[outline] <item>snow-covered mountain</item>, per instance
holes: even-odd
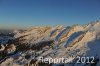
[[[41,66],[100,66],[100,32],[100,22],[95,22],[84,25],[78,25],[78,24],[66,27],[60,25],[55,27],[46,26],[42,27],[34,27],[29,29],[23,30],[16,30],[12,31],[12,34],[14,34],[14,36],[8,35],[4,36],[0,35],[0,66],[36,66],[34,65]],[[66,58],[62,60],[64,61],[62,62],[66,61],[66,59],[70,61],[65,63],[62,63],[61,59],[60,62],[61,63],[45,63],[45,62],[43,63],[42,60],[40,61],[37,60],[41,57],[45,58],[43,59],[52,58],[53,60],[61,58]],[[9,38],[10,40],[7,39],[7,41],[2,40],[3,38],[4,37]],[[4,44],[2,43],[3,41],[5,42]],[[45,60],[47,61],[49,62],[49,60]],[[41,61],[42,63],[40,63]]]

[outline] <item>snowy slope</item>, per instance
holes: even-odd
[[[61,26],[51,27],[46,26],[42,27],[34,27],[30,29],[22,30],[15,30],[14,33],[15,34],[14,37],[15,38],[13,42],[5,47],[1,45],[0,58],[0,65],[3,66],[35,66],[35,64],[38,64],[38,66],[60,66],[58,65],[69,66],[100,66],[100,49],[99,51],[100,45],[100,22],[93,22],[95,23],[91,23],[84,25],[75,25],[68,27]],[[68,62],[65,64],[58,63],[56,64],[49,64],[47,63],[46,65],[41,63],[40,65],[38,59],[38,58],[42,56],[42,57],[46,58],[55,58],[67,58],[74,63],[68,63]],[[91,57],[94,57],[94,63],[86,63],[87,61],[84,63],[77,63],[78,59],[77,60],[77,56],[84,57],[89,57],[89,61]]]

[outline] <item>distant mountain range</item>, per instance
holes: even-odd
[[[100,22],[98,21],[99,22],[94,22],[84,25],[78,25],[78,24],[70,26],[65,27],[65,26],[60,25],[53,27],[47,26],[39,27],[35,27],[28,29],[19,29],[9,31],[9,30],[4,31],[0,31],[0,66],[36,66],[34,65],[41,66],[100,66]],[[47,63],[40,61],[38,61],[39,57],[48,58],[58,59],[64,57],[62,58],[66,58],[71,61],[64,63],[60,62],[62,63]],[[65,59],[62,60],[65,61]]]

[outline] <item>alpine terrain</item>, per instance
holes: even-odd
[[[53,27],[47,26],[35,27],[27,29],[23,29],[9,30],[0,30],[0,66],[100,66],[100,23],[98,20],[97,22],[93,22],[88,24],[82,25],[78,25],[78,24],[70,26],[65,27],[65,26],[60,25]],[[62,58],[64,59],[61,59]]]

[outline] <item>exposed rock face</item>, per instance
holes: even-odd
[[[7,46],[5,52],[6,50],[7,54],[10,54],[16,51],[16,46],[13,44]]]
[[[4,45],[0,45],[0,52],[5,50],[5,49]]]
[[[13,32],[14,36],[14,37],[6,35],[11,38],[10,39],[6,44],[1,44],[0,47],[0,65],[3,66],[35,66],[37,63],[37,66],[70,66],[100,66],[100,49],[99,51],[100,45],[100,22],[96,22],[85,25],[81,26],[82,25],[75,25],[66,27],[62,26],[50,27],[47,26],[43,27],[35,27],[30,29],[22,30],[17,30]],[[61,64],[57,63],[59,64],[50,63],[52,64],[41,62],[43,63],[39,63],[42,61],[38,61],[38,60],[41,55],[44,59],[47,58],[59,58],[57,59],[64,57],[62,58],[67,58],[73,62],[72,64],[68,63],[64,64],[63,63]],[[77,56],[84,57],[94,57],[94,63],[83,63],[77,64]],[[90,58],[89,61],[91,60]],[[72,57],[74,58],[71,58]]]

